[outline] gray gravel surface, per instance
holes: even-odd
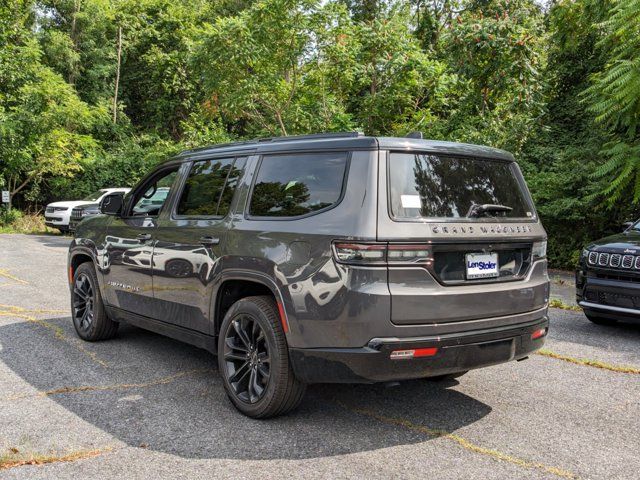
[[[0,469],[0,478],[34,479],[123,478],[368,478],[508,479],[519,478],[637,478],[640,470],[640,374],[615,372],[620,365],[640,369],[640,326],[625,324],[612,328],[593,325],[579,312],[550,309],[551,333],[544,349],[563,356],[564,360],[536,354],[526,361],[478,370],[450,383],[406,382],[397,387],[338,385],[311,386],[300,408],[286,417],[265,421],[249,420],[236,412],[224,394],[214,358],[208,352],[132,327],[123,327],[115,340],[88,344],[77,339],[71,323],[65,274],[68,237],[0,235],[0,461],[15,448],[19,455],[46,455],[65,461]],[[605,362],[604,369],[569,362],[585,359]]]

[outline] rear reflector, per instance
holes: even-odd
[[[425,357],[434,356],[438,350],[435,346],[430,348],[425,348],[405,350],[397,350],[390,353],[390,359],[394,360],[405,359],[409,359],[421,357]]]
[[[283,331],[286,335],[288,333],[289,329],[287,318],[284,309],[282,302],[278,301],[277,300],[277,305]]]
[[[533,340],[538,339],[546,335],[547,331],[547,328],[543,328],[535,331],[531,334],[531,339]]]

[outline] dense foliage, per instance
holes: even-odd
[[[152,165],[183,148],[241,138],[356,129],[373,134],[402,135],[418,129],[430,138],[482,143],[511,150],[518,157],[550,236],[550,256],[554,266],[569,267],[586,241],[620,229],[620,223],[637,215],[640,193],[640,0],[555,0],[548,3],[525,0],[161,0],[15,0],[0,3],[0,186],[11,191],[14,204],[32,209],[53,199],[78,198],[101,186],[130,186]]]

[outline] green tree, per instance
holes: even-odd
[[[33,32],[33,3],[21,2],[12,12],[1,11],[2,15],[10,14],[13,21],[3,17],[1,25],[3,30],[0,35],[6,42],[0,52],[0,159],[0,172],[9,188],[12,197],[28,188],[35,188],[48,176],[70,176],[81,169],[80,160],[95,155],[100,147],[91,135],[91,127],[104,112],[96,108],[92,108],[80,100],[71,86],[57,73],[42,63],[42,53]]]
[[[603,192],[612,206],[627,193],[631,193],[634,204],[640,202],[640,4],[640,0],[616,0],[609,12],[609,17],[602,25],[606,31],[599,45],[609,53],[604,68],[592,76],[592,85],[584,92],[590,111],[596,115],[596,120],[606,129],[609,139],[602,152],[608,158],[596,172],[596,176],[606,178],[608,182]]]
[[[128,0],[122,2],[116,21],[122,28],[123,41],[122,70],[120,82],[120,98],[124,106],[124,111],[138,132],[153,132],[162,137],[178,141],[182,140],[184,123],[204,100],[203,90],[199,75],[190,68],[189,61],[192,51],[194,30],[209,16],[206,0],[188,1],[160,0]]]
[[[263,0],[255,3],[235,16],[218,18],[211,25],[204,25],[194,63],[202,74],[209,97],[207,104],[211,110],[218,112],[236,135],[284,135],[301,132],[350,128],[349,119],[344,110],[340,93],[334,89],[331,80],[336,67],[350,53],[348,46],[343,45],[344,29],[350,25],[345,10],[332,5],[320,8],[315,0]],[[328,47],[334,41],[334,47]]]
[[[448,117],[450,104],[454,101],[458,80],[450,71],[446,64],[423,50],[408,26],[410,18],[407,8],[380,14],[374,21],[356,23],[351,41],[354,51],[352,64],[346,72],[345,78],[346,88],[349,92],[349,109],[359,126],[370,134],[404,134],[413,130],[423,130],[430,135],[443,129],[439,123]]]
[[[548,255],[554,265],[572,268],[582,248],[590,240],[611,232],[619,231],[620,225],[631,213],[628,205],[620,204],[615,211],[609,211],[598,195],[604,186],[602,180],[594,179],[593,175],[604,159],[600,151],[606,140],[605,132],[595,121],[595,115],[587,111],[584,102],[580,101],[580,94],[589,84],[589,77],[604,66],[606,51],[599,46],[601,35],[600,23],[607,15],[607,3],[599,0],[585,0],[581,2],[563,0],[554,4],[548,14],[547,22],[548,42],[548,63],[543,73],[547,80],[544,89],[545,106],[544,114],[536,125],[523,149],[521,163],[549,237]]]
[[[522,147],[535,121],[542,112],[543,103],[541,70],[545,64],[543,17],[540,8],[531,0],[473,0],[465,3],[463,10],[452,19],[449,26],[442,35],[439,51],[448,57],[455,71],[467,86],[449,124],[447,135],[457,139],[503,147],[518,153]]]

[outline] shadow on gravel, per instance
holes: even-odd
[[[550,338],[565,341],[570,338],[573,343],[623,352],[637,353],[640,343],[640,323],[635,323],[620,321],[616,324],[611,326],[598,325],[589,321],[582,312],[571,312],[554,309],[554,313],[551,317]]]
[[[69,245],[73,239],[73,236],[68,235],[54,234],[49,234],[45,235],[30,235],[30,238],[33,238],[46,247],[55,248],[68,249]]]
[[[298,459],[323,457],[378,449],[427,441],[429,437],[421,433],[380,422],[355,412],[361,410],[451,432],[477,421],[492,411],[489,406],[448,387],[458,383],[441,384],[424,381],[411,381],[392,388],[376,385],[310,385],[302,405],[288,416],[270,420],[257,421],[246,418],[237,412],[227,399],[217,373],[215,358],[207,352],[155,334],[124,325],[116,339],[100,343],[77,343],[70,318],[45,320],[63,330],[65,340],[57,339],[51,331],[32,323],[15,323],[0,327],[0,358],[10,369],[36,389],[42,392],[77,386],[110,387],[104,389],[52,394],[45,398],[29,399],[21,398],[9,399],[0,392],[5,408],[16,408],[16,418],[26,421],[20,414],[20,402],[54,401],[91,424],[134,447],[142,447],[190,458],[265,459]],[[108,366],[97,365],[81,348],[87,349]],[[65,425],[55,425],[58,420],[52,416],[36,421],[49,422],[63,430]],[[163,384],[157,379],[170,379]],[[175,376],[181,372],[191,372],[181,376]]]

